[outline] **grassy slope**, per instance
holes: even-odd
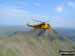
[[[74,50],[75,47],[73,42],[69,40],[64,37],[60,36],[59,34],[52,30],[48,30],[44,32],[44,33],[39,36],[37,36],[39,33],[40,32],[43,30],[32,30],[30,31],[26,31],[28,32],[22,31],[17,31],[16,33],[3,37],[0,38],[0,56],[5,56],[3,55],[10,56],[58,56],[59,55],[58,51],[60,50],[58,49],[65,50]],[[5,50],[7,51],[5,52],[4,53]],[[7,50],[5,49],[7,48]]]

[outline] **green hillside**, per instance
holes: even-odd
[[[13,33],[7,36],[3,37],[4,36],[0,37],[0,56],[59,56],[59,52],[60,48],[62,50],[69,50],[67,51],[71,50],[75,50],[75,45],[74,47],[75,42],[74,44],[71,40],[66,39],[65,37],[61,36],[56,32],[52,29],[51,30],[47,30],[37,29],[39,30],[32,29],[34,30],[26,31],[16,31]]]

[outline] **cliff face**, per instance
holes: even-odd
[[[59,51],[60,49],[65,51],[68,50],[66,51],[73,50],[75,49],[74,43],[75,44],[75,43],[71,42],[73,41],[67,39],[67,38],[64,37],[59,35],[58,33],[53,30],[54,29],[48,30],[37,29],[35,30],[34,28],[33,30],[27,31],[16,31],[12,34],[8,35],[9,36],[0,37],[0,55],[2,56],[6,55],[7,56],[58,56],[59,55]]]

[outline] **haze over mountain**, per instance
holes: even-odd
[[[66,38],[60,35],[55,31],[53,29],[49,30],[37,29],[33,29],[29,31],[14,31],[13,33],[6,36],[4,36],[0,37],[0,55],[2,56],[6,55],[7,56],[59,56],[59,50],[61,49],[62,50],[66,50],[64,51],[69,50],[67,51],[75,50],[75,44],[74,46],[75,43],[70,40],[69,40]]]
[[[15,32],[16,31],[24,31],[31,30],[31,28],[25,27],[27,26],[17,25],[11,25],[13,26],[7,25],[3,25],[1,26],[0,24],[0,36],[10,35],[11,34]]]
[[[71,40],[75,41],[75,29],[69,28],[54,28],[55,32],[56,31],[63,36],[64,36]]]

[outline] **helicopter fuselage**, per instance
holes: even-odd
[[[40,23],[42,24],[37,24],[33,25],[27,24],[29,27],[33,27],[35,29],[52,29],[52,27],[48,24],[44,22]]]

